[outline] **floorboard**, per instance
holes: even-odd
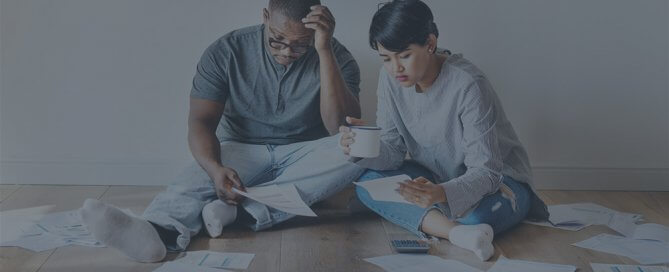
[[[6,199],[0,203],[0,211],[27,208],[48,205],[54,205],[52,212],[66,211],[79,208],[86,198],[99,198],[110,186],[64,186],[24,185],[14,192]],[[38,270],[56,249],[35,253],[31,251],[20,248],[12,247],[0,247],[0,267],[2,271],[24,272],[33,272]]]
[[[21,186],[22,185],[14,185],[0,184],[0,203],[7,198],[13,193],[18,190]]]
[[[134,262],[119,252],[111,248],[94,248],[75,246],[66,247],[57,248],[39,270],[41,272],[61,272],[94,271],[98,272],[127,271],[151,271],[161,265]],[[145,208],[157,193],[165,189],[163,187],[147,186],[149,187],[137,186],[113,186],[102,195],[101,200],[107,203],[123,209],[130,209],[135,215],[141,215]]]
[[[195,238],[187,250],[209,250],[225,252],[244,252],[257,254],[247,271],[382,271],[377,267],[366,262],[364,258],[394,254],[389,244],[391,239],[414,238],[411,233],[369,212],[350,214],[347,208],[348,201],[354,195],[353,186],[325,201],[314,206],[318,218],[299,217],[278,225],[266,231],[254,232],[239,223],[226,228],[222,236],[214,239],[201,235]],[[576,247],[570,245],[601,233],[616,233],[606,227],[592,226],[577,232],[521,224],[513,229],[495,238],[495,256],[489,262],[481,262],[470,252],[452,245],[447,240],[433,241],[430,254],[449,259],[454,259],[483,270],[488,269],[500,255],[514,259],[576,265],[580,271],[590,271],[589,262],[636,264],[632,259]],[[58,186],[0,185],[0,211],[55,204],[54,212],[79,208],[86,198],[97,198],[121,208],[127,208],[139,216],[157,193],[162,191],[165,187],[119,186]],[[113,249],[71,246],[38,253],[11,247],[0,247],[0,271],[152,271],[161,264],[146,264],[134,262]],[[617,210],[643,214],[647,222],[669,225],[669,192],[613,192],[591,191],[540,191],[539,195],[549,204],[584,202],[594,202]],[[178,254],[173,252],[167,259],[174,259]]]

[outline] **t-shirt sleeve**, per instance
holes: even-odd
[[[229,95],[228,78],[225,68],[227,67],[226,62],[222,54],[214,52],[216,47],[213,45],[206,49],[197,65],[196,72],[194,77],[190,94],[190,98],[197,98],[211,100],[225,103]]]
[[[360,87],[360,70],[358,65],[356,61],[351,54],[344,46],[337,42],[334,42],[335,54],[342,76],[348,88],[352,93],[355,97],[359,99]]]

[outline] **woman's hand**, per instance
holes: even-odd
[[[397,190],[404,199],[423,208],[427,208],[437,203],[446,202],[446,195],[443,187],[436,184],[423,177],[419,177],[413,180],[408,180],[400,184],[400,186]]]
[[[350,150],[350,146],[354,141],[355,133],[351,131],[351,128],[347,126],[340,126],[339,131],[341,134],[340,142],[340,146],[345,154],[349,156]],[[349,125],[358,126],[364,126],[365,122],[363,120],[351,117],[346,117],[346,121]]]

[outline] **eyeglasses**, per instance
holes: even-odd
[[[302,54],[307,52],[311,47],[311,45],[306,45],[302,44],[298,45],[290,45],[276,40],[272,38],[269,38],[269,46],[273,48],[278,50],[282,50],[286,48],[290,48],[291,51],[297,54]]]

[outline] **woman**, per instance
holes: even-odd
[[[379,76],[377,123],[382,129],[380,157],[359,159],[357,164],[370,169],[361,176],[360,181],[407,173],[412,179],[401,184],[398,191],[405,199],[416,205],[372,200],[368,192],[359,185],[356,190],[359,201],[388,220],[405,228],[420,236],[430,235],[448,239],[455,245],[471,250],[482,260],[488,260],[494,253],[492,242],[494,235],[503,232],[525,219],[545,220],[548,216],[545,204],[537,197],[530,186],[531,175],[528,157],[509,122],[493,89],[483,73],[463,57],[437,48],[438,31],[429,7],[421,1],[395,0],[382,6],[375,14],[371,23],[369,42],[371,47],[379,52],[384,64]],[[342,148],[347,155],[355,138],[349,127],[340,127]],[[348,124],[363,125],[362,120],[347,118]],[[407,151],[413,161],[404,161]]]

